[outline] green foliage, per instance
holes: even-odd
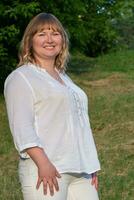
[[[5,0],[0,2],[0,22],[1,20],[0,29],[0,79],[0,91],[3,91],[3,83],[8,74],[16,67],[17,63],[17,58],[19,43],[21,39],[22,35],[22,33],[28,22],[32,16],[40,11],[38,2],[31,2],[23,1],[15,0],[17,1],[12,0],[8,1]]]
[[[112,22],[113,26],[118,34],[118,36],[116,40],[116,43],[119,49],[123,48],[127,48],[134,49],[134,1],[130,0],[130,1],[119,0],[111,10],[112,16]]]
[[[1,20],[0,29],[0,90],[3,90],[3,83],[6,77],[15,67],[18,61],[17,57],[19,45],[21,39],[24,31],[30,19],[37,14],[41,12],[47,12],[52,13],[58,17],[63,24],[69,34],[70,40],[70,49],[72,52],[76,50],[85,54],[91,57],[94,57],[107,52],[114,47],[118,45],[127,46],[133,47],[134,45],[130,45],[133,38],[133,28],[129,32],[130,28],[134,26],[134,11],[134,3],[132,0],[128,1],[118,0],[120,1],[112,0],[70,0],[28,0],[30,1],[24,0],[4,0],[0,2],[0,22]],[[131,24],[126,22],[131,18]],[[128,40],[127,34],[129,33],[130,36]],[[124,44],[123,42],[125,37],[126,42]],[[122,27],[124,31],[122,35]]]

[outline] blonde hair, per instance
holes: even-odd
[[[32,47],[32,40],[34,36],[37,32],[41,31],[45,25],[55,31],[57,31],[61,34],[63,42],[62,43],[62,47],[60,53],[56,56],[55,61],[55,66],[58,70],[63,71],[65,71],[69,57],[69,43],[68,36],[61,23],[55,16],[49,13],[40,13],[31,20],[28,25],[25,31],[20,45],[19,56],[19,62],[18,66],[20,66],[22,65],[30,62],[34,64],[38,64],[33,54]]]

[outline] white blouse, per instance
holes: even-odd
[[[100,166],[92,133],[90,126],[88,115],[88,102],[87,97],[83,90],[71,81],[71,79],[64,73],[58,73],[65,84],[65,86],[56,80],[44,69],[29,63],[18,68],[11,73],[6,79],[4,91],[10,127],[16,148],[22,158],[29,158],[25,150],[28,148],[37,146],[42,147],[51,161],[60,173],[73,172],[79,173],[84,172],[89,174],[94,172],[100,170]]]

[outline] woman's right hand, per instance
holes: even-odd
[[[26,151],[28,154],[30,156],[37,166],[38,170],[38,178],[36,186],[37,190],[39,188],[41,183],[43,183],[43,186],[44,194],[47,194],[48,187],[49,187],[50,195],[53,195],[54,193],[54,187],[57,192],[59,189],[57,178],[61,178],[61,176],[55,167],[50,161],[43,149],[39,147],[32,147],[27,149],[26,150]]]
[[[54,194],[54,188],[55,188],[57,192],[59,189],[57,178],[61,178],[61,176],[53,164],[48,160],[47,161],[45,164],[38,167],[38,179],[36,187],[37,189],[39,188],[41,183],[43,184],[43,188],[45,196],[47,193],[49,187],[50,195],[53,196]]]

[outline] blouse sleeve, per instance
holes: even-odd
[[[14,141],[16,148],[19,152],[20,153],[24,153],[25,149],[36,146],[41,147],[42,147],[40,140],[36,132],[35,125],[34,101],[34,95],[29,83],[21,73],[17,72],[12,72],[6,80],[5,82],[4,89],[4,93],[6,104],[10,129],[13,136]]]

